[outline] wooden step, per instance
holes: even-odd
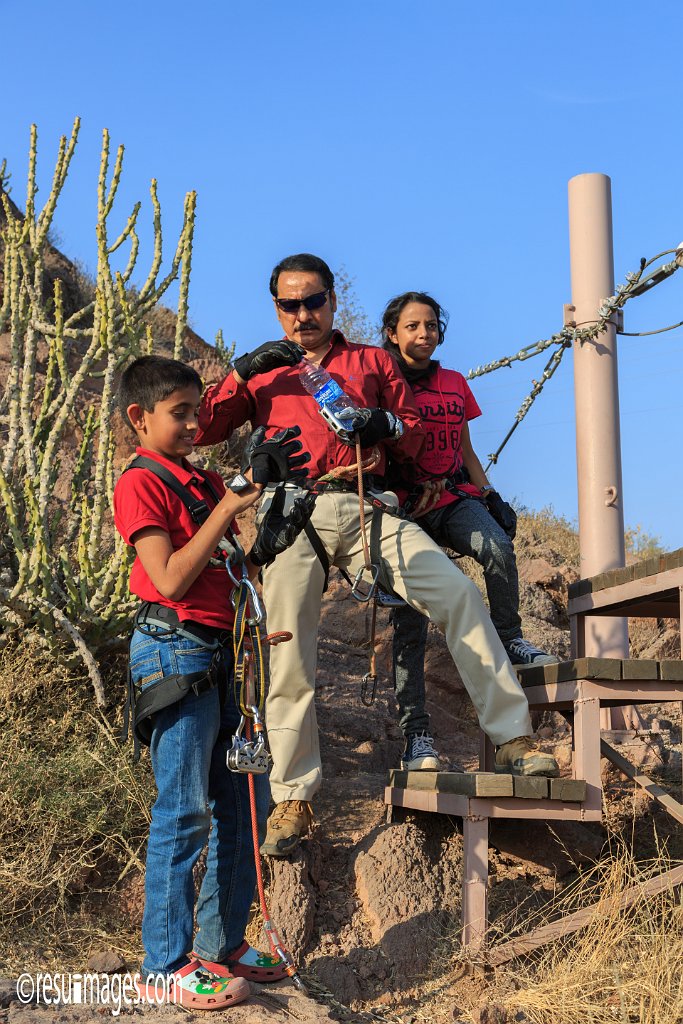
[[[659,661],[651,659],[615,659],[582,658],[551,665],[515,666],[521,685],[526,687],[584,679],[636,682],[656,680],[679,681],[683,680],[683,662],[678,660]]]
[[[619,659],[580,658],[572,660],[549,665],[515,666],[522,686],[542,685],[546,683],[554,683],[584,679],[597,679],[620,680],[622,676],[622,663]]]
[[[475,797],[513,797],[513,785],[512,776],[508,775],[478,772],[466,773],[415,771],[389,770],[389,785],[397,788],[426,790]]]
[[[586,797],[586,781],[565,778],[551,779],[544,777],[518,777],[507,774],[476,772],[463,773],[391,770],[389,774],[389,785],[394,788],[455,794],[470,797],[493,798],[505,798],[514,797],[524,800],[552,799],[567,802],[583,802]]]
[[[610,570],[568,585],[568,597],[572,599],[630,582],[683,566],[683,547],[672,552],[654,556],[628,566]]]

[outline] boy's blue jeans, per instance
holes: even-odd
[[[171,973],[184,964],[191,949],[205,959],[219,962],[242,943],[255,888],[255,871],[247,775],[230,772],[225,759],[240,716],[233,694],[233,656],[230,642],[222,650],[222,659],[227,678],[227,697],[221,714],[218,687],[198,695],[191,693],[155,716],[150,752],[158,794],[152,813],[147,854],[142,938],[145,951],[142,974]],[[214,654],[194,640],[172,635],[146,635],[136,630],[131,640],[130,657],[133,681],[146,685],[170,673],[188,674],[207,668]],[[259,833],[265,830],[270,794],[267,775],[254,775]],[[197,902],[198,933],[193,947],[194,866],[208,839],[206,871]]]

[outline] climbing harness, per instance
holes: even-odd
[[[120,738],[124,742],[129,734],[131,715],[133,720],[134,762],[139,761],[141,745],[150,746],[154,715],[181,700],[191,692],[198,695],[218,685],[221,707],[225,697],[222,665],[222,649],[228,641],[230,631],[193,622],[181,621],[174,609],[152,602],[143,602],[137,612],[134,621],[134,629],[146,635],[160,637],[175,635],[191,639],[214,654],[208,669],[192,673],[166,675],[144,687],[134,683],[128,666],[127,692],[122,730]],[[196,525],[201,527],[211,512],[205,499],[199,498],[186,488],[170,470],[155,460],[146,456],[135,456],[124,470],[145,469],[153,473],[180,499]],[[225,567],[231,562],[244,563],[245,551],[229,527],[225,536],[220,539],[209,565]],[[205,471],[193,465],[192,470],[206,488],[215,506],[221,499]]]
[[[201,526],[210,515],[210,510],[205,500],[194,496],[167,467],[146,456],[137,456],[125,467],[124,473],[134,469],[147,469],[159,478],[181,501],[187,509],[194,523]],[[216,551],[209,564],[213,566],[222,566],[228,561],[244,562],[245,553],[240,543],[229,527],[225,536],[219,540]],[[205,471],[196,466],[192,466],[193,474],[199,478],[209,493],[216,506],[221,500]]]
[[[291,955],[284,946],[270,915],[264,889],[258,831],[254,775],[268,772],[272,759],[267,749],[263,716],[265,697],[265,674],[263,652],[263,642],[273,645],[290,640],[293,635],[286,631],[261,637],[263,610],[254,586],[248,578],[245,564],[241,564],[241,575],[236,576],[231,564],[227,561],[226,566],[235,587],[232,598],[235,611],[233,633],[235,698],[241,713],[240,721],[227,754],[227,768],[234,772],[247,774],[257,885],[264,928],[272,950],[284,963],[286,972],[298,989],[306,993],[306,988]]]

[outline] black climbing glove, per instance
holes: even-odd
[[[510,504],[503,500],[497,491],[491,489],[484,497],[486,504],[491,515],[512,541],[515,538],[517,526],[517,516]]]
[[[283,514],[285,495],[285,488],[281,486],[276,489],[271,503],[261,523],[249,556],[254,566],[262,566],[271,561],[279,554],[292,545],[310,518],[316,501],[316,495],[308,491],[304,496],[296,498],[288,515]]]
[[[299,363],[305,354],[305,350],[297,344],[286,339],[275,341],[269,341],[259,347],[252,352],[244,354],[233,361],[233,367],[243,380],[247,381],[256,375],[265,373],[282,366],[293,366]]]
[[[301,467],[310,460],[310,454],[303,450],[302,442],[295,440],[302,432],[297,425],[280,431],[265,441],[265,427],[259,427],[252,434],[247,444],[242,462],[242,473],[251,467],[253,482],[260,484],[277,483],[289,480],[297,481],[307,477],[307,470]]]
[[[397,439],[403,434],[403,422],[391,412],[379,408],[369,409],[359,409],[351,420],[348,428],[349,432],[358,433],[362,449],[371,447],[379,441],[389,439]]]

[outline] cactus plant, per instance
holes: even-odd
[[[128,555],[123,541],[114,539],[108,513],[116,472],[112,419],[115,403],[115,376],[128,359],[149,349],[153,343],[144,321],[175,279],[181,281],[174,353],[180,358],[187,315],[196,192],[186,194],[182,226],[169,269],[162,275],[163,258],[161,212],[155,180],[151,183],[154,241],[151,263],[143,285],[138,290],[130,286],[140,253],[137,225],[142,204],[136,203],[120,232],[112,238],[110,227],[123,167],[124,147],[120,145],[110,168],[110,137],[104,130],[97,190],[97,266],[93,299],[75,310],[66,310],[61,280],[50,281],[46,266],[48,236],[77,145],[80,123],[76,118],[70,136],[60,140],[50,192],[42,209],[37,209],[37,129],[31,129],[25,214],[21,216],[2,186],[6,179],[4,163],[0,175],[0,188],[5,224],[2,234],[4,249],[3,295],[0,307],[0,332],[9,330],[9,368],[0,399],[0,523],[5,540],[0,550],[0,626],[7,629],[38,627],[43,642],[51,644],[65,634],[90,673],[98,704],[104,704],[104,690],[95,654],[121,633],[132,608],[127,591]],[[81,437],[76,460],[64,459],[67,435]],[[122,272],[112,269],[112,256],[128,246],[128,259]],[[98,377],[101,391],[84,401],[84,385]]]

